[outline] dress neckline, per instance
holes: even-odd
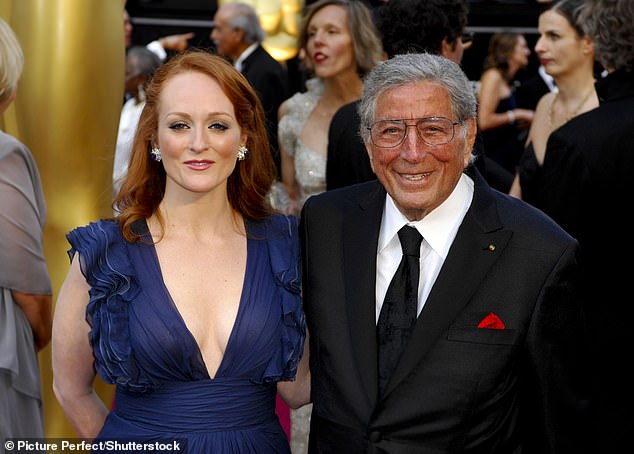
[[[225,359],[227,356],[227,351],[233,346],[240,321],[243,317],[243,312],[246,305],[244,299],[246,294],[245,287],[248,282],[247,276],[251,273],[252,261],[251,257],[252,243],[250,236],[250,225],[245,218],[245,224],[247,247],[247,257],[241,293],[237,312],[220,362],[213,377],[210,373],[197,340],[187,325],[173,299],[169,290],[166,286],[154,242],[145,219],[143,219],[140,233],[144,242],[150,246],[152,261],[155,271],[160,278],[161,284],[161,289],[170,308],[175,314],[185,334],[196,348],[197,353],[205,372],[206,376],[211,380],[221,377],[225,372]]]

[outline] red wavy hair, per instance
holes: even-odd
[[[146,219],[156,213],[162,226],[162,220],[157,209],[164,195],[166,180],[164,167],[150,158],[151,145],[157,134],[158,124],[158,108],[160,96],[167,82],[176,75],[186,72],[199,72],[213,78],[220,86],[233,105],[238,123],[247,138],[246,146],[249,151],[247,159],[238,162],[227,183],[228,200],[233,209],[245,217],[257,221],[268,217],[273,211],[268,202],[267,194],[276,176],[276,169],[269,150],[264,113],[259,98],[246,79],[224,59],[204,51],[194,50],[177,55],[157,69],[146,90],[146,101],[134,138],[128,172],[113,205],[119,213],[117,219],[126,240],[133,242],[139,239],[132,229],[132,224],[139,219]]]

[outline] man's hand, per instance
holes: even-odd
[[[173,51],[182,52],[187,49],[189,45],[188,41],[194,37],[194,32],[188,33],[171,35],[159,38],[159,42],[164,49],[175,50]]]

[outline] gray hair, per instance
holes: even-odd
[[[359,107],[361,133],[365,142],[369,142],[369,133],[368,129],[375,121],[377,99],[388,90],[422,81],[438,84],[446,89],[452,105],[452,110],[457,120],[461,123],[470,118],[475,118],[477,114],[477,101],[471,84],[459,65],[441,56],[423,53],[398,55],[377,65],[368,75],[364,82],[364,92]]]
[[[595,45],[595,52],[600,62],[609,70],[617,70],[634,71],[634,2],[630,0],[617,1],[613,0],[588,0],[584,5],[581,14],[582,23],[587,34],[593,41]]]
[[[241,29],[244,33],[244,42],[249,45],[257,42],[261,42],[265,39],[266,35],[262,27],[256,11],[251,5],[244,3],[234,2],[223,4],[223,8],[230,8],[233,14],[229,23],[230,27],[234,29]]]
[[[15,34],[7,22],[0,18],[0,104],[3,104],[15,94],[22,72],[24,64],[24,54],[17,38]]]
[[[162,63],[158,56],[144,46],[132,46],[127,53],[127,58],[134,68],[137,74],[143,74],[150,78],[161,64]]]

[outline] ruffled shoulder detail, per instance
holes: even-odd
[[[102,220],[83,227],[76,228],[66,235],[71,247],[68,252],[71,259],[78,252],[82,272],[90,286],[89,301],[86,311],[86,319],[91,327],[90,342],[94,353],[96,371],[105,382],[118,385],[132,391],[144,391],[154,387],[148,378],[141,374],[136,363],[132,358],[128,319],[129,305],[140,291],[133,267],[128,256],[127,245],[116,222]]]
[[[271,266],[276,284],[281,290],[282,323],[280,363],[271,363],[264,372],[263,379],[268,382],[294,380],[299,362],[302,357],[306,332],[306,322],[302,306],[301,289],[301,253],[298,229],[298,219],[292,216],[274,215],[265,221],[261,227],[266,235]]]

